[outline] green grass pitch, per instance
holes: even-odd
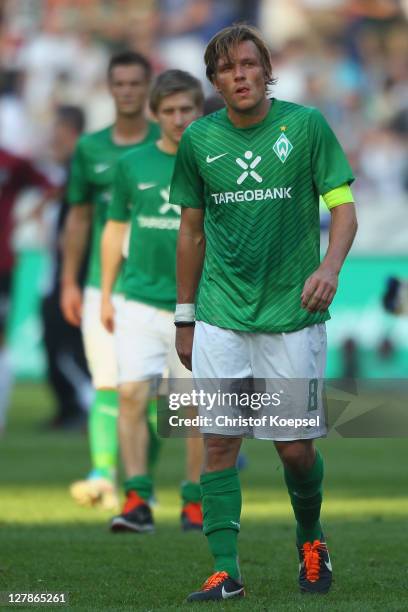
[[[14,392],[7,434],[0,442],[0,591],[69,592],[69,608],[77,610],[141,610],[148,611],[193,610],[201,608],[184,602],[185,596],[198,587],[211,572],[212,566],[205,539],[200,533],[182,534],[179,527],[179,482],[183,478],[183,440],[166,441],[157,476],[156,534],[152,535],[110,534],[107,527],[110,514],[97,509],[77,507],[68,495],[68,484],[88,471],[86,435],[74,433],[44,433],[39,426],[50,415],[51,401],[44,386],[19,385]],[[407,523],[408,505],[407,445],[406,440],[356,440],[328,439],[318,443],[326,460],[326,471],[323,522],[334,566],[334,586],[328,596],[301,596],[297,590],[297,560],[294,542],[294,523],[278,460],[271,443],[251,441],[244,445],[250,464],[242,474],[243,504],[240,555],[247,593],[246,599],[219,604],[200,604],[205,610],[320,611],[359,612],[367,610],[407,611],[408,607]]]

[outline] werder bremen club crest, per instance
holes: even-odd
[[[273,147],[274,151],[282,163],[286,161],[290,154],[293,148],[293,146],[290,141],[283,132],[278,139]]]

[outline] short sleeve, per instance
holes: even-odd
[[[77,205],[90,204],[92,196],[91,191],[91,185],[87,179],[86,168],[86,162],[83,150],[82,140],[79,140],[70,165],[67,192],[67,197],[69,204],[73,206]]]
[[[122,222],[127,222],[130,218],[130,186],[126,171],[126,166],[123,160],[120,158],[115,167],[112,194],[112,198],[108,208],[107,219]]]
[[[198,168],[191,140],[191,130],[187,129],[183,135],[179,145],[173,174],[171,183],[170,196],[170,203],[185,207],[196,208],[204,208],[204,184]]]
[[[354,176],[346,156],[334,133],[323,116],[317,109],[313,109],[309,119],[309,132],[312,166],[313,181],[317,191],[321,195],[326,193],[342,185],[346,184],[350,185],[354,180]]]

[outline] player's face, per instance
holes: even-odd
[[[214,79],[214,84],[216,88],[222,95],[228,107],[239,113],[246,113],[250,112],[258,106],[265,100],[266,94],[266,79],[259,52],[255,44],[251,41],[243,41],[231,50],[230,57],[222,57],[218,60],[216,72]]]
[[[109,88],[115,104],[116,110],[119,115],[131,116],[141,114],[144,110],[148,92],[149,82],[147,81],[144,68],[136,64],[134,65],[119,65],[114,67],[111,73],[109,81]]]
[[[185,129],[191,122],[199,117],[202,113],[201,109],[196,104],[192,92],[185,91],[167,96],[160,102],[156,116],[160,126],[163,137],[164,137],[177,146]]]

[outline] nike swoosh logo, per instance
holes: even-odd
[[[228,154],[226,153],[225,153],[212,157],[209,155],[207,155],[206,160],[207,163],[209,164],[226,155]]]
[[[158,184],[156,183],[139,183],[137,186],[139,190],[146,190],[154,187]]]
[[[222,597],[223,599],[227,599],[237,595],[241,593],[243,591],[243,587],[235,591],[229,592],[225,591],[225,587],[223,585],[222,590]]]

